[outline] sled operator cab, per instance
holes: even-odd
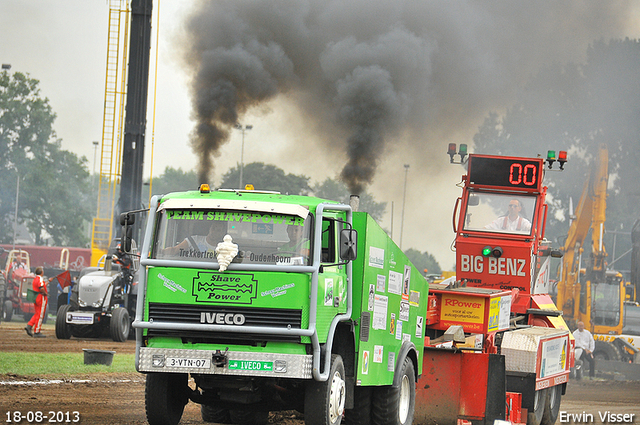
[[[542,185],[546,164],[549,171],[557,160],[563,170],[567,152],[561,152],[556,161],[554,151],[550,151],[547,158],[526,158],[471,154],[466,162],[467,174],[462,177],[463,194],[456,202],[453,225],[456,236],[455,242],[457,270],[456,277],[463,285],[493,289],[513,291],[518,294],[511,310],[518,314],[527,314],[531,298],[540,298],[543,304],[537,308],[546,308],[549,289],[550,258],[562,256],[560,251],[552,250],[544,236],[548,208],[545,202],[547,187]]]

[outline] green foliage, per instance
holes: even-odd
[[[547,173],[545,182],[551,196],[547,237],[553,240],[561,240],[568,230],[569,198],[577,205],[587,173],[597,159],[598,146],[605,143],[609,148],[609,178],[606,230],[629,232],[634,222],[640,215],[640,193],[636,185],[640,178],[640,150],[637,145],[640,132],[640,86],[637,73],[640,68],[640,40],[596,41],[587,51],[587,58],[585,64],[551,65],[541,70],[532,79],[515,104],[502,117],[494,112],[488,115],[475,137],[475,153],[484,153],[523,156],[545,155],[547,150],[568,150],[569,157],[563,173]],[[629,236],[617,236],[617,253],[628,251],[630,245]],[[613,234],[604,237],[610,253],[613,247]],[[615,265],[621,269],[629,269],[628,258]],[[556,214],[564,218],[563,222],[556,219]],[[621,238],[626,242],[620,245]]]
[[[423,253],[417,250],[410,248],[404,252],[412,263],[417,267],[420,272],[425,273],[424,271],[426,268],[428,274],[440,274],[442,270],[435,257],[427,252]]]
[[[18,175],[21,179],[18,205],[18,223],[25,223],[30,232],[34,234],[38,245],[48,233],[56,245],[81,246],[87,243],[87,237],[82,230],[83,220],[90,220],[93,203],[89,201],[90,197],[89,175],[84,157],[80,159],[73,153],[60,149],[60,142],[52,128],[56,116],[47,99],[40,96],[39,82],[22,73],[9,74],[5,71],[0,74],[0,179],[3,183],[0,187],[0,242],[8,243],[12,242],[16,194]]]
[[[315,196],[325,199],[349,204],[350,193],[346,186],[342,182],[328,178],[321,183],[316,183],[312,189]],[[386,202],[376,202],[373,196],[367,192],[363,192],[360,196],[359,210],[368,212],[375,220],[379,222],[381,221],[386,209]]]
[[[179,168],[175,169],[171,167],[166,167],[163,174],[153,179],[152,184],[152,195],[163,195],[172,192],[190,190],[194,190],[198,188],[198,182],[197,173],[193,170],[186,172]]]
[[[306,195],[310,192],[309,181],[309,177],[302,175],[287,174],[281,169],[273,165],[260,162],[253,162],[255,163],[245,164],[243,170],[243,186],[247,184],[252,184],[256,190],[263,190],[276,191],[284,194],[297,195]],[[238,165],[237,167],[232,168],[223,175],[222,179],[221,188],[230,189],[238,188],[240,180],[240,169]]]
[[[93,364],[94,365],[84,365],[84,353],[53,353],[45,352],[41,353],[27,352],[0,352],[0,374],[13,374],[21,376],[34,376],[40,378],[47,376],[58,377],[62,375],[75,375],[110,372],[113,373],[135,373],[135,354],[114,354],[113,361],[110,366]],[[45,339],[41,342],[46,343]]]

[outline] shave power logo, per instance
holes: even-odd
[[[253,300],[257,297],[257,282],[254,278],[254,274],[230,273],[204,272],[198,272],[193,283],[193,294],[196,298],[197,302],[240,304],[251,304]]]

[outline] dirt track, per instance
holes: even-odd
[[[62,376],[49,377],[63,382],[47,383],[38,377],[10,375],[0,375],[0,420],[6,424],[8,411],[20,411],[25,414],[30,411],[79,412],[82,424],[96,425],[101,424],[145,424],[144,389],[144,375],[134,374],[104,374],[68,377]],[[570,413],[590,413],[594,415],[594,423],[601,423],[597,412],[628,413],[636,414],[633,423],[640,423],[640,382],[623,382],[600,380],[585,380],[580,382],[570,381],[567,393],[562,400],[561,410]],[[109,340],[82,339],[56,340],[52,324],[45,325],[43,332],[48,338],[36,340],[27,336],[23,329],[24,323],[16,321],[8,323],[0,323],[0,351],[7,352],[82,352],[83,348],[111,350],[121,353],[134,353],[135,342],[116,343]],[[181,424],[203,424],[198,404],[188,403]],[[284,416],[271,414],[270,423],[282,425],[302,425],[301,415],[289,413]],[[24,419],[23,424],[29,423]]]

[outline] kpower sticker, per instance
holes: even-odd
[[[193,294],[198,302],[226,303],[243,304],[251,304],[254,299],[257,298],[257,282],[254,278],[254,274],[232,273],[199,272],[193,282]]]

